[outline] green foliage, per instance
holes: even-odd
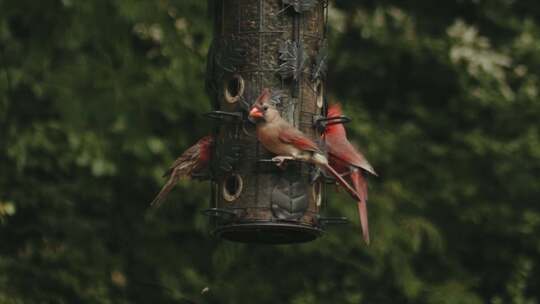
[[[348,127],[381,177],[370,179],[370,221],[373,244],[366,248],[361,242],[355,206],[343,192],[332,195],[328,213],[349,216],[353,225],[331,230],[320,241],[294,246],[264,246],[236,244],[209,238],[207,220],[200,212],[207,204],[207,184],[183,181],[161,210],[148,210],[148,204],[160,186],[162,170],[184,149],[210,130],[208,123],[200,114],[211,108],[204,91],[205,56],[211,42],[211,26],[204,0],[127,1],[23,0],[0,3],[0,303],[511,303],[539,303],[540,278],[540,179],[539,88],[540,73],[540,5],[533,1],[367,1],[335,0],[330,15],[328,89],[332,100],[341,100],[353,121]]]

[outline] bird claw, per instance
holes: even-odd
[[[276,167],[277,166],[282,169],[285,169],[286,167],[285,159],[286,160],[292,160],[293,158],[285,156],[277,156],[272,158],[272,161],[276,163]]]
[[[323,174],[319,167],[315,167],[310,173],[310,184],[314,184]]]

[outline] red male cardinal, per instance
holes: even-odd
[[[264,147],[270,151],[278,155],[272,159],[281,166],[285,160],[298,160],[311,163],[324,170],[330,172],[349,193],[360,200],[358,193],[328,164],[327,158],[315,143],[299,130],[295,128],[281,117],[274,104],[270,102],[271,94],[269,89],[264,89],[249,113],[249,117],[256,122],[257,137]]]
[[[330,165],[335,168],[338,173],[344,175],[348,176],[355,189],[360,196],[358,203],[358,208],[364,241],[368,244],[370,243],[368,218],[366,202],[368,197],[367,188],[367,182],[363,174],[363,170],[376,176],[376,172],[366,159],[348,140],[346,135],[346,131],[342,123],[337,124],[331,124],[327,126],[323,135],[327,145]],[[342,115],[342,111],[339,104],[334,104],[329,107],[327,118],[338,117]]]
[[[151,203],[152,206],[159,207],[161,203],[176,184],[182,177],[190,178],[193,174],[201,171],[208,167],[211,156],[211,147],[213,144],[214,140],[212,136],[209,135],[202,138],[194,145],[188,149],[179,157],[175,161],[169,169],[162,177],[169,177],[166,183]]]

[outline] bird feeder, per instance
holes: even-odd
[[[274,156],[258,143],[255,132],[255,127],[247,118],[247,111],[263,88],[271,88],[282,116],[314,140],[320,140],[321,126],[328,122],[324,116],[327,107],[325,95],[327,1],[317,0],[215,0],[209,2],[214,21],[214,38],[208,55],[207,78],[207,90],[213,101],[215,110],[206,115],[215,122],[215,142],[210,172],[211,180],[211,207],[204,212],[211,217],[214,235],[233,241],[280,244],[311,241],[322,235],[326,224],[345,222],[344,218],[326,218],[321,215],[321,208],[324,204],[325,186],[322,178],[313,178],[316,173],[312,165],[291,161],[285,169],[278,168],[270,159]]]

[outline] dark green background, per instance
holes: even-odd
[[[373,244],[367,248],[361,240],[355,205],[343,192],[333,195],[329,213],[348,216],[353,224],[331,230],[321,239],[304,245],[272,247],[231,243],[210,238],[208,220],[199,212],[208,206],[208,183],[182,182],[162,209],[152,211],[147,206],[162,183],[161,173],[178,154],[210,130],[209,122],[200,114],[211,109],[204,91],[205,56],[211,40],[211,26],[204,0],[90,0],[0,0],[0,303],[458,303],[531,304],[540,302],[540,136],[539,131],[540,1],[481,0],[442,1],[336,0],[330,13],[330,47],[329,93],[332,100],[340,100],[353,121],[349,126],[351,139],[359,143],[381,177],[370,180],[370,219]]]

